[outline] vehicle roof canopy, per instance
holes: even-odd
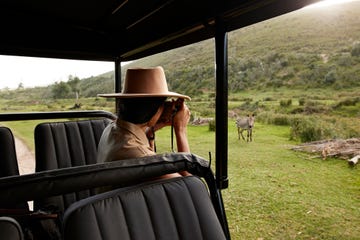
[[[132,60],[215,37],[216,25],[220,25],[222,30],[227,32],[292,11],[319,0],[160,0],[145,1],[141,0],[68,0],[57,1],[37,0],[33,1],[17,0],[1,0],[0,5],[0,23],[1,27],[0,54],[5,55],[11,55],[76,59],[113,61],[117,60],[124,61]]]

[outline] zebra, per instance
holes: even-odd
[[[247,130],[247,142],[252,141],[252,132],[254,125],[255,120],[255,116],[253,113],[250,117],[250,115],[246,115],[248,116],[243,118],[239,118],[236,120],[236,124],[238,131],[238,139],[240,139],[240,135],[242,137],[245,142],[245,139],[243,135],[243,131]]]

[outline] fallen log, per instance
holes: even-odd
[[[298,151],[309,152],[307,153],[317,154],[325,160],[328,157],[336,157],[348,160],[349,164],[354,165],[359,162],[360,154],[360,138],[351,138],[349,139],[339,139],[325,140],[312,142],[304,143],[300,145],[293,147],[292,150]]]
[[[348,160],[348,164],[351,166],[355,166],[358,162],[360,158],[360,155],[358,155]]]

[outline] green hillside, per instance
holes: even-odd
[[[360,1],[324,8],[308,8],[239,30],[230,34],[230,46],[229,55],[236,58],[230,58],[229,68],[230,78],[230,89],[237,91],[250,88],[262,88],[286,86],[293,87],[319,87],[330,86],[337,89],[351,87],[360,83],[360,19],[358,14],[360,10]]]
[[[360,0],[324,8],[307,8],[266,21],[229,33],[229,88],[231,92],[253,89],[260,89],[277,88],[282,86],[304,88],[331,87],[335,89],[342,88],[347,88],[360,85],[360,19],[358,14],[360,10]],[[163,65],[165,69],[171,89],[193,95],[200,91],[205,91],[209,89],[214,89],[214,40],[208,40],[200,43],[159,54],[133,62],[126,67]],[[111,92],[113,89],[103,89],[103,92]]]

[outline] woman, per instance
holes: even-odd
[[[99,143],[98,150],[98,162],[104,162],[155,155],[155,132],[163,127],[173,125],[178,152],[190,152],[187,136],[187,127],[190,117],[190,112],[184,101],[186,99],[190,100],[190,97],[173,92],[169,92],[164,71],[162,67],[156,67],[154,68],[138,68],[128,69],[126,75],[123,92],[111,94],[98,94],[102,97],[111,97],[118,98],[117,113],[118,117],[116,121],[105,128]],[[163,175],[164,178],[175,177],[189,174],[186,172]],[[172,98],[172,101],[166,102],[167,98]]]

